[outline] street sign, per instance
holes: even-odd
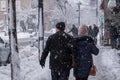
[[[104,22],[104,15],[100,15],[99,17],[99,21],[102,22]]]

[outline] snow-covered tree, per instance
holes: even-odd
[[[73,4],[72,6],[69,0],[55,0],[53,4],[54,4],[54,6],[51,11],[52,15],[51,13],[51,18],[53,19],[57,19],[58,21],[61,20],[59,21],[64,21],[69,24],[70,23],[75,19],[75,15],[72,14],[75,14],[75,10],[76,11],[73,6]],[[52,4],[51,5],[52,7]]]
[[[15,4],[16,0],[8,0],[9,8],[9,34],[10,38],[9,36],[10,40],[10,44],[11,58],[11,80],[20,80],[20,61],[18,49],[17,39],[16,24],[16,9]]]

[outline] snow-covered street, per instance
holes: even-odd
[[[97,68],[97,71],[96,76],[89,76],[89,80],[120,80],[119,71],[120,73],[120,54],[119,56],[120,51],[113,49],[112,49],[109,47],[98,46],[100,50],[100,52],[98,56],[94,56],[94,62]],[[49,67],[49,56],[47,59],[45,66],[45,67],[43,70],[39,64],[38,57],[38,51],[36,47],[33,47],[27,46],[19,52],[21,61],[21,74],[22,80],[51,80],[50,72]],[[10,63],[9,65],[0,67],[0,79],[3,80],[11,80],[10,71]],[[71,68],[70,79],[68,80],[74,80],[72,69]]]

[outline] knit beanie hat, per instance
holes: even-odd
[[[60,22],[56,24],[56,28],[60,30],[61,31],[63,31],[65,28],[65,23],[64,22]]]

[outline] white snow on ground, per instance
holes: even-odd
[[[30,38],[30,36],[31,34],[27,32],[19,32],[21,33],[17,33],[17,35],[18,39],[25,38]],[[0,33],[0,37],[6,41],[9,39],[9,36],[5,36],[5,34],[6,33],[2,32]]]
[[[46,64],[46,66],[43,70],[39,64],[38,57],[38,53],[36,48],[35,47],[31,47],[27,46],[27,47],[23,49],[25,50],[22,50],[20,54],[21,54],[21,59],[22,57],[21,63],[21,67],[22,65],[21,70],[21,74],[23,79],[21,80],[50,80],[46,78],[49,78],[49,73],[50,71],[48,67],[48,64]]]
[[[111,49],[107,47],[101,47],[100,45],[99,50],[100,48],[100,52],[98,56],[94,56],[94,62],[97,67],[97,72],[96,76],[91,76],[90,75],[89,80],[120,80],[119,71],[120,73],[120,68],[119,57],[118,53],[120,53],[120,51],[114,50],[116,49]],[[51,80],[50,72],[49,67],[49,57],[47,58],[45,68],[42,69],[40,65],[39,66],[38,55],[37,48],[28,46],[27,46],[19,52],[21,61],[21,76],[22,80]],[[11,80],[10,75],[10,65],[6,65],[8,66],[4,66],[0,67],[0,80]],[[73,73],[71,69],[70,78],[69,80],[74,80]]]
[[[91,76],[90,75],[89,80],[120,80],[119,71],[120,73],[120,50],[112,49],[110,47],[104,46],[100,46],[99,44],[98,48],[100,49],[100,52],[98,56],[94,56],[94,62],[97,68],[97,71],[96,76]],[[39,66],[38,55],[38,49],[35,47],[25,46],[27,47],[23,47],[19,52],[21,61],[21,77],[22,79],[20,80],[51,80],[51,75],[49,67],[49,57],[47,57],[46,64],[45,63],[45,68],[42,69],[40,65]],[[10,64],[6,65],[8,66],[0,66],[0,80],[11,80],[11,77]],[[24,36],[23,34],[22,36],[23,33],[18,33],[18,39],[27,38],[31,37],[29,33],[24,33]],[[73,72],[71,68],[71,71],[69,80],[75,80],[73,76]],[[4,34],[1,34],[0,36],[6,40],[8,36],[4,36]]]
[[[120,70],[120,58],[119,60],[120,56],[118,55],[120,52],[120,51],[115,49],[111,49],[110,47],[104,47],[100,46],[100,48],[99,46],[100,52],[98,56],[94,57],[94,62],[97,67],[97,71],[96,76],[91,76],[90,75],[89,80],[120,80],[119,74]]]

